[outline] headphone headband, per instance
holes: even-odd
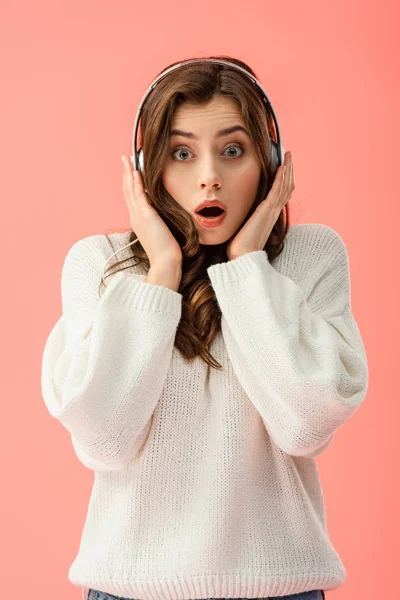
[[[271,170],[274,177],[279,166],[283,164],[284,154],[284,148],[281,142],[280,128],[276,114],[269,97],[266,91],[259,81],[250,73],[245,69],[235,63],[220,59],[205,58],[203,59],[188,59],[172,66],[158,76],[148,88],[142,98],[137,112],[133,128],[131,161],[135,170],[139,170],[143,173],[144,162],[142,148],[138,153],[137,146],[137,135],[139,122],[144,104],[147,98],[161,80],[171,72],[186,64],[196,62],[202,63],[209,62],[226,65],[232,68],[235,68],[248,76],[253,83],[258,86],[262,93],[264,103],[269,106],[273,117],[277,138],[277,142],[271,139]]]

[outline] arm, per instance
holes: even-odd
[[[65,260],[62,272],[62,315],[51,331],[45,345],[42,362],[42,394],[50,414],[58,419],[71,434],[73,444],[79,458],[89,468],[102,470],[123,468],[138,452],[150,429],[152,415],[161,394],[170,364],[176,331],[180,319],[182,296],[175,291],[157,284],[151,285],[125,270],[114,274],[105,280],[107,287],[99,298],[98,288],[106,257],[101,236],[91,236],[78,241],[72,246]]]
[[[290,255],[299,270],[298,275],[301,286],[288,276],[277,271],[269,262],[265,251],[257,251],[246,254],[230,262],[213,265],[207,270],[222,312],[222,330],[228,353],[240,382],[260,414],[269,433],[276,444],[286,453],[299,456],[315,456],[328,446],[335,432],[357,409],[365,397],[368,385],[368,365],[362,338],[351,310],[349,265],[345,244],[335,231],[325,226],[318,230],[315,223],[311,228],[298,230],[300,238],[297,247],[290,246]],[[316,241],[310,234],[316,231],[319,237]]]

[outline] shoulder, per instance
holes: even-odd
[[[131,230],[120,233],[95,234],[83,237],[72,243],[65,257],[61,272],[61,285],[63,298],[67,299],[71,296],[90,299],[93,303],[97,301],[100,282],[109,268],[114,267],[107,274],[107,279],[112,278],[113,274],[121,270],[140,279],[145,279],[147,273],[142,265],[137,265],[129,245],[128,247]],[[121,265],[116,265],[121,261]]]
[[[113,232],[105,234],[95,234],[83,237],[72,243],[67,252],[64,262],[63,269],[73,268],[79,265],[80,270],[91,270],[103,273],[103,267],[107,268],[112,265],[114,265],[119,261],[131,259],[132,263],[124,262],[123,266],[132,268],[131,272],[136,273],[142,273],[141,268],[135,266],[130,244],[130,238],[131,230],[127,230],[120,232]],[[112,259],[106,264],[107,259]]]
[[[295,280],[306,292],[310,290],[318,279],[326,272],[331,270],[340,271],[347,273],[349,269],[347,248],[344,241],[338,232],[327,225],[320,223],[305,223],[303,224],[294,224],[290,226],[284,241],[284,248],[273,264],[276,269]]]
[[[328,263],[334,260],[338,257],[347,258],[347,249],[344,241],[338,232],[327,225],[319,223],[305,223],[303,224],[295,224],[290,226],[286,237],[284,241],[285,247],[282,255],[286,250],[286,254],[290,258],[294,259],[297,263],[303,263],[309,266],[318,264],[322,262]]]
[[[81,238],[71,244],[67,252],[65,259],[65,261],[78,260],[84,258],[95,260],[107,259],[112,252],[122,246],[124,241],[129,242],[129,232],[127,233],[94,234]]]
[[[102,279],[109,266],[114,267],[117,263],[125,258],[130,258],[132,262],[124,261],[120,267],[115,267],[115,273],[123,268],[125,273],[129,272],[139,278],[144,278],[142,267],[135,265],[135,261],[129,246],[124,248],[129,241],[131,231],[120,233],[96,234],[83,237],[72,243],[67,253],[62,267],[61,280],[61,285],[63,308],[74,307],[90,310],[94,309],[99,299],[99,287]],[[123,249],[114,256],[114,251]]]
[[[319,223],[304,223],[302,224],[294,224],[290,226],[285,241],[285,243],[287,238],[289,244],[297,246],[301,250],[308,248],[310,251],[310,244],[312,249],[328,250],[332,247],[340,248],[338,247],[346,248],[343,240],[339,233],[331,227],[325,224]]]

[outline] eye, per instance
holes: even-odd
[[[175,150],[171,153],[172,159],[178,162],[186,162],[186,159],[182,160],[178,159],[173,156],[178,152],[189,152],[190,154],[190,150],[187,147],[183,146],[179,146],[174,149]],[[242,154],[242,156],[245,152],[245,150],[241,144],[236,144],[238,145],[231,145],[226,148],[226,150],[231,149],[237,150],[237,149],[241,150]],[[234,159],[238,158],[241,156],[232,155],[231,153],[230,157]]]

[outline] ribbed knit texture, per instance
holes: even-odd
[[[113,251],[104,235],[93,235],[77,241],[69,250],[62,269],[62,315],[47,337],[42,364],[42,394],[49,411],[69,432],[78,459],[94,473],[94,483],[77,556],[70,567],[68,578],[75,585],[142,600],[187,600],[205,598],[253,598],[288,595],[310,590],[338,588],[346,579],[346,569],[329,538],[322,491],[315,458],[331,444],[335,431],[353,415],[365,398],[368,386],[368,365],[362,338],[351,309],[349,262],[345,244],[337,232],[323,224],[291,225],[283,251],[271,265],[264,251],[251,252],[229,262],[212,265],[207,271],[222,313],[222,330],[213,341],[209,351],[224,366],[222,371],[211,369],[199,358],[189,365],[173,345],[182,310],[182,295],[165,287],[146,283],[142,267],[133,266],[106,279],[107,288],[100,299],[97,291],[105,262]],[[110,234],[116,249],[129,242],[129,232]],[[129,255],[130,247],[112,258],[113,263]]]

